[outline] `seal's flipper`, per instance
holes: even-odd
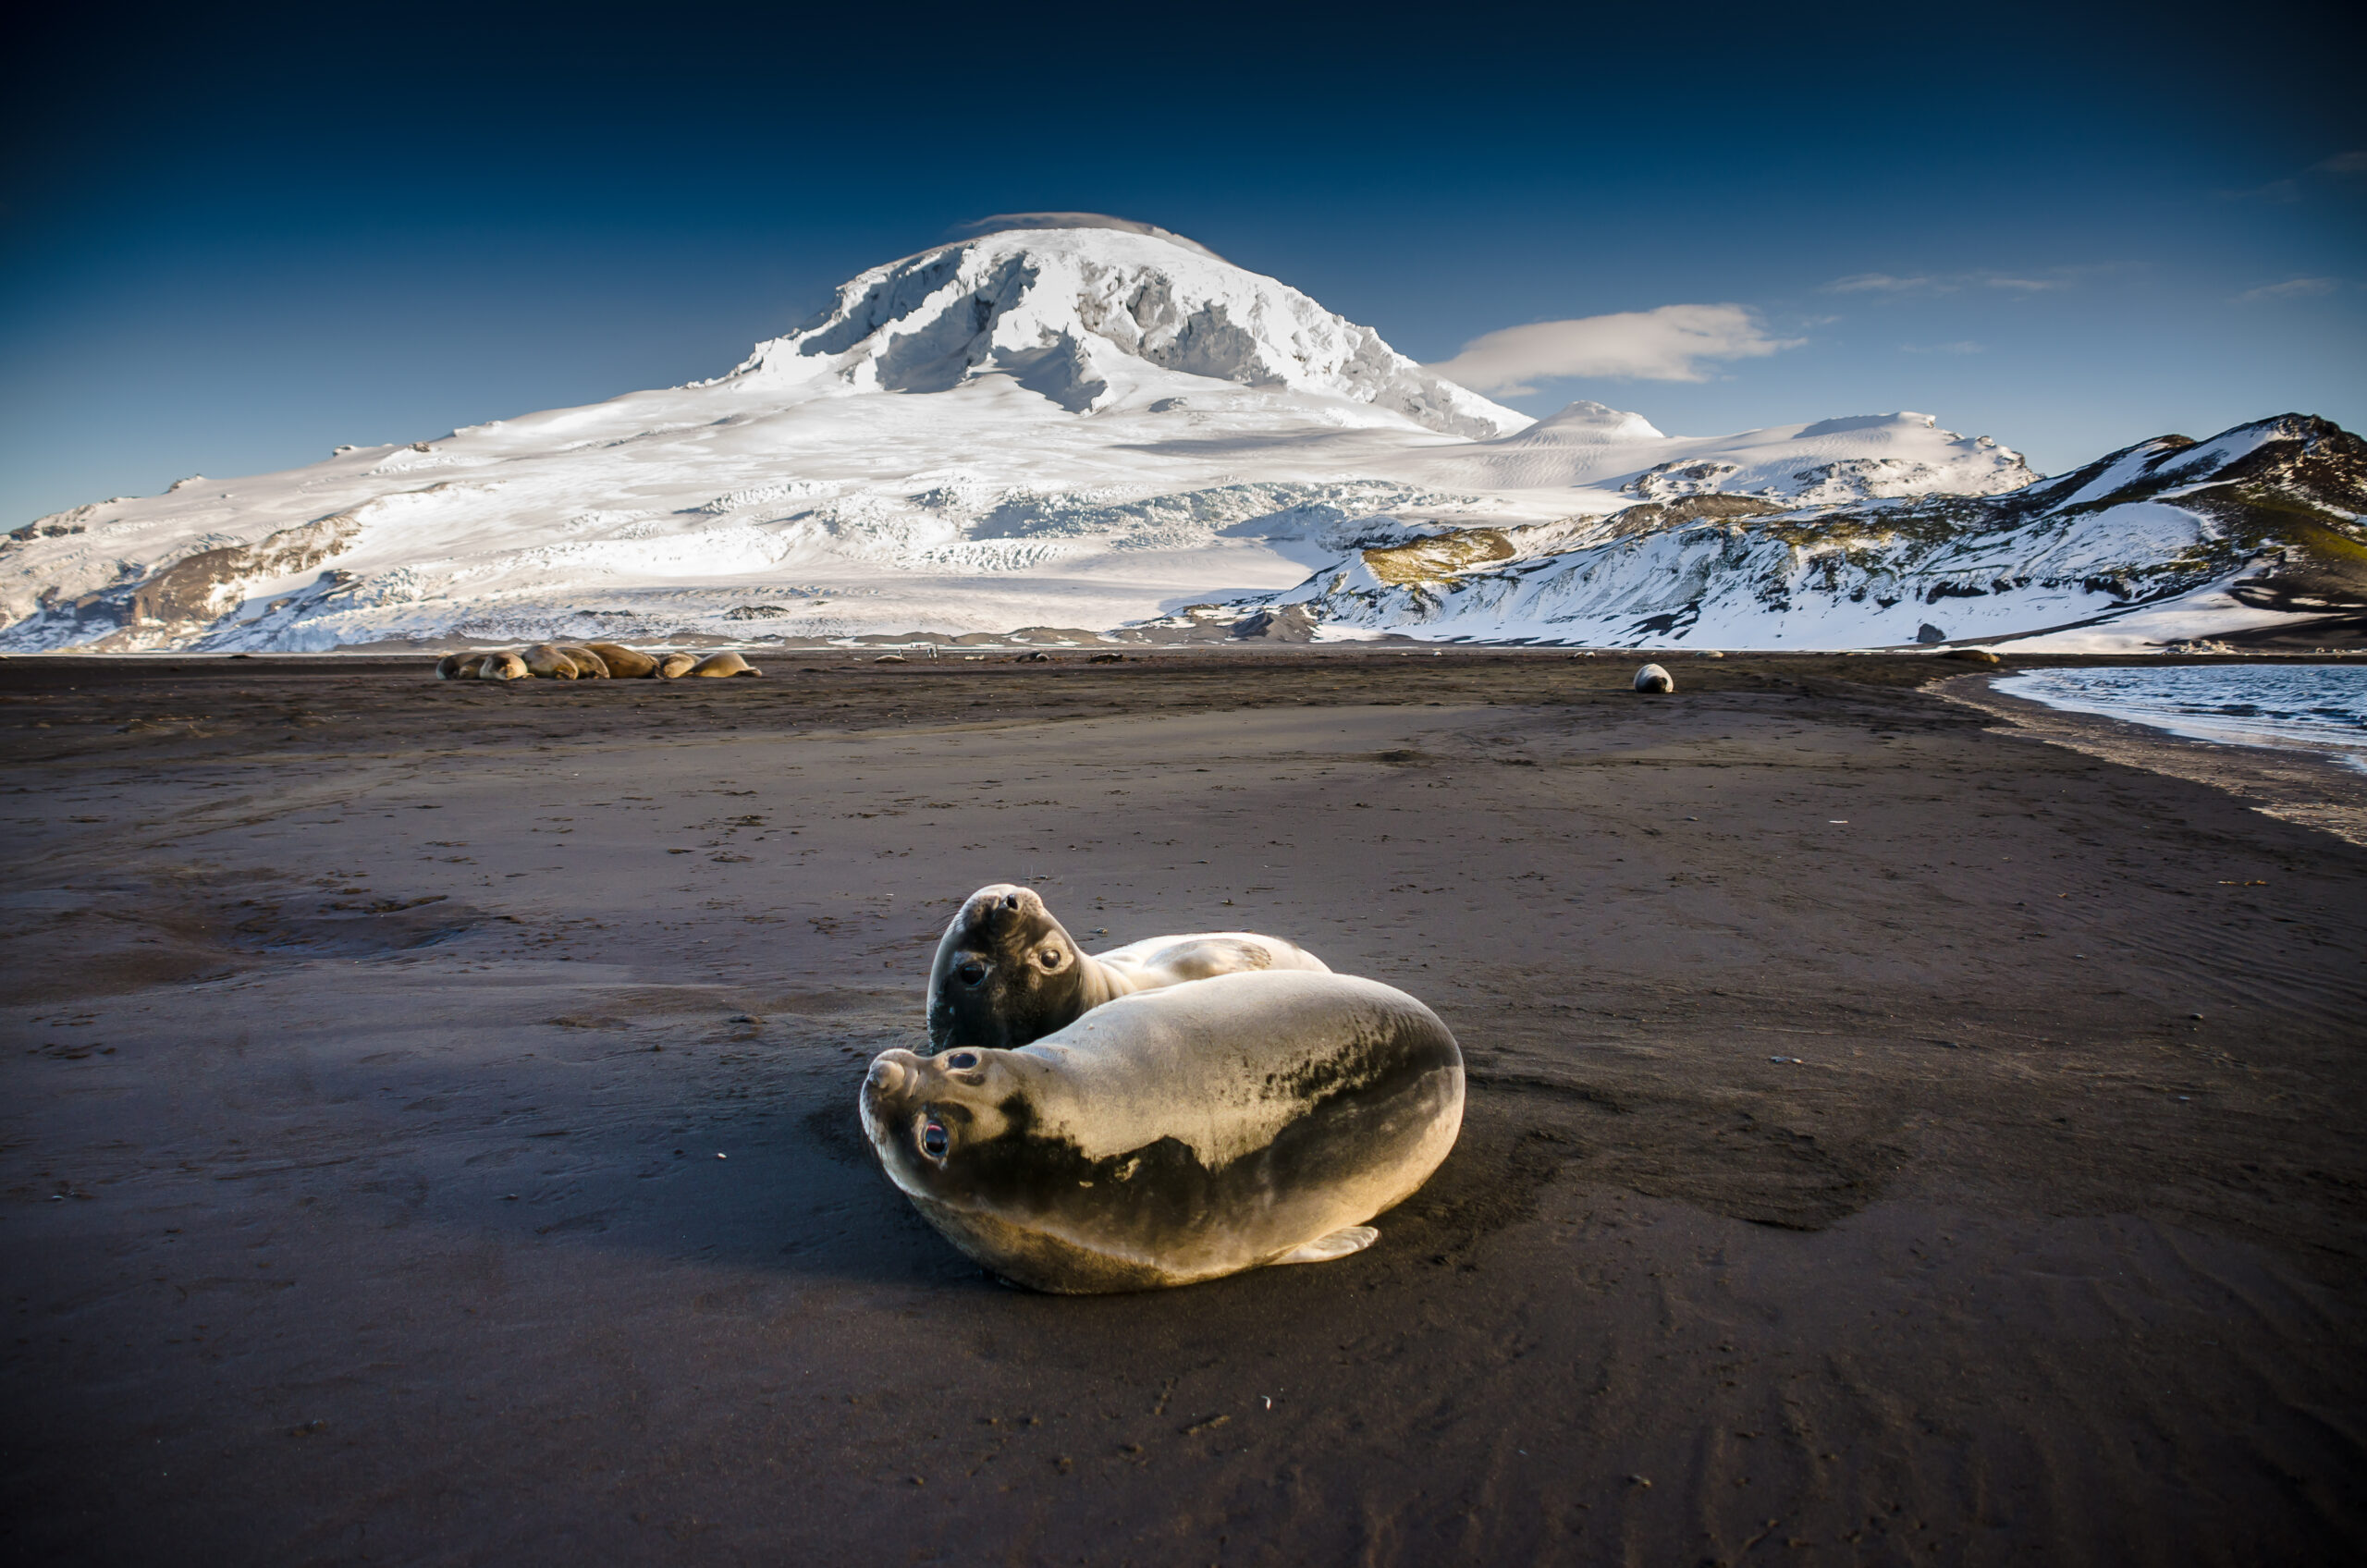
[[[1343,1228],[1302,1245],[1273,1260],[1277,1264],[1315,1263],[1335,1260],[1363,1250],[1378,1240],[1379,1231],[1372,1226],[1354,1225]]]

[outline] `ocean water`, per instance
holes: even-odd
[[[2152,667],[2067,668],[2017,674],[1994,681],[1995,691],[2055,707],[2113,717],[2212,742],[2315,750],[2367,772],[2367,665],[2275,664]]]

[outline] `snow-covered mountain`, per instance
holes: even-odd
[[[1790,492],[1722,459],[1656,470],[1622,487],[1655,498],[1568,524],[1460,531],[1356,550],[1264,605],[1331,629],[1613,645],[1838,648],[1922,643],[2014,641],[2026,647],[2126,649],[2367,608],[2367,443],[2321,419],[2292,414],[2239,427],[2200,443],[2174,435],[2138,444],[2059,478],[1989,494],[1923,489],[1885,499],[1830,502],[1826,468],[1798,471]],[[1703,474],[1744,481],[1734,489],[1654,490],[1662,477]]]
[[[92,503],[18,529],[0,544],[0,648],[314,650],[568,637],[761,640],[1003,632],[1026,626],[1208,628],[1276,605],[1327,634],[1747,642],[1796,646],[1911,639],[1907,600],[1931,571],[1967,585],[1993,556],[2005,578],[2068,581],[2030,553],[2054,528],[2045,562],[2092,561],[2098,582],[2186,583],[2188,569],[2241,572],[2214,518],[2180,498],[2201,464],[2155,443],[2109,462],[2177,458],[2139,514],[2066,493],[2044,515],[2011,509],[2043,492],[2015,452],[1909,413],[1833,420],[1707,438],[1664,436],[1638,416],[1584,402],[1538,423],[1437,376],[1295,290],[1149,226],[1065,214],[939,247],[869,271],[842,287],[828,309],[717,379],[471,427],[428,442],[341,449],[312,467],[225,483],[192,476],[158,496]],[[1982,590],[2015,630],[2112,606],[2105,589],[2045,603]],[[2356,483],[2325,491],[2326,538],[2356,529]],[[2181,634],[2287,612],[2231,597]],[[2153,485],[2155,472],[2108,469],[2081,484]],[[1824,606],[1825,576],[1849,611]]]

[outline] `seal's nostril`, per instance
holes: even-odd
[[[868,1084],[877,1094],[892,1095],[902,1089],[906,1072],[900,1063],[883,1058],[875,1061],[871,1066],[867,1077]]]

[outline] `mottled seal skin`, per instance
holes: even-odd
[[[874,1060],[859,1096],[861,1121],[887,1176],[952,1244],[1003,1279],[1047,1292],[1100,1293],[1189,1284],[1273,1263],[1326,1261],[1363,1249],[1379,1234],[1366,1222],[1413,1194],[1446,1158],[1459,1132],[1466,1091],[1460,1048],[1444,1024],[1416,998],[1373,981],[1326,973],[1266,970],[1124,996],[1019,1050],[965,1048],[928,1058],[893,1049]]]
[[[1000,883],[981,888],[963,903],[941,937],[928,983],[926,1015],[931,1046],[940,1051],[962,1047],[1014,1049],[1063,1028],[1092,1009],[1126,995],[1226,974],[1265,970],[1330,971],[1320,960],[1286,940],[1244,932],[1202,933],[1151,938],[1094,956],[1085,954],[1032,888]]]
[[[1656,664],[1647,664],[1638,669],[1634,680],[1634,690],[1640,693],[1665,694],[1673,693],[1675,688],[1673,677],[1662,667]]]

